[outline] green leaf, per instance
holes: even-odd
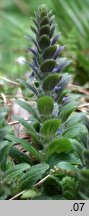
[[[21,197],[22,201],[24,199],[28,199],[33,198],[38,195],[40,194],[35,190],[33,189],[29,190],[26,191],[26,193],[25,191]]]
[[[64,161],[65,159],[65,161],[70,163],[74,165],[82,165],[81,160],[77,157],[73,154],[75,153],[71,153],[70,151],[70,153],[56,154],[58,153],[53,154],[47,161],[47,162],[50,166],[51,168],[60,162]]]
[[[89,179],[89,169],[83,169],[82,171],[81,169],[81,174],[85,177]]]
[[[9,143],[6,139],[6,141],[1,141],[0,144],[0,168],[3,170],[7,169],[6,168],[7,156],[8,158],[9,151],[13,144],[13,142]]]
[[[8,109],[8,107],[6,106],[2,108],[0,108],[0,119],[6,116]]]
[[[56,60],[52,59],[48,60],[45,60],[41,65],[41,72],[43,73],[52,72],[52,71],[54,68],[56,64]]]
[[[20,188],[20,190],[29,188],[33,185],[39,180],[40,180],[43,174],[48,170],[49,166],[49,165],[45,163],[40,163],[42,164],[39,164],[32,166],[28,172],[21,177],[19,182]]]
[[[50,34],[50,25],[48,23],[47,25],[43,25],[40,29],[40,36],[45,35],[45,34],[48,35]]]
[[[38,159],[36,160],[41,161],[43,158],[42,154],[36,149],[34,148],[30,142],[28,142],[25,140],[18,138],[13,135],[8,135],[5,137],[9,140],[13,141],[13,143],[18,143],[31,154],[36,158],[34,159]]]
[[[57,45],[53,45],[49,46],[44,52],[43,55],[43,59],[48,59],[53,58],[54,55],[57,49]]]
[[[69,139],[74,138],[78,137],[79,138],[82,133],[87,132],[87,130],[85,126],[86,125],[80,124],[82,123],[79,123],[75,124],[64,131],[63,136],[66,137],[71,138]]]
[[[4,127],[0,129],[0,140],[2,140],[5,136],[6,134],[11,132],[11,130],[12,130],[10,126],[8,125],[9,126],[4,126]]]
[[[40,97],[37,101],[37,107],[40,114],[44,116],[49,115],[51,115],[53,111],[54,103],[52,97],[48,96],[42,96],[44,97]]]
[[[89,166],[89,149],[85,150],[84,149],[84,153],[85,163],[88,168]]]
[[[89,200],[89,196],[86,196],[85,193],[79,192],[80,198],[82,198],[82,200]]]
[[[75,181],[77,180],[73,177],[67,176],[65,176],[62,181],[61,183],[63,188],[63,196],[68,200],[72,200],[77,198],[78,190],[78,185],[79,187],[78,182],[79,181]]]
[[[43,26],[48,24],[49,26],[49,21],[48,16],[47,16],[43,17],[43,19],[41,21],[40,26]]]
[[[16,165],[11,168],[7,171],[5,172],[4,183],[10,181],[14,180],[14,178],[21,174],[22,173],[24,173],[22,172],[30,168],[30,165],[24,163],[22,164]]]
[[[17,147],[14,146],[10,148],[9,152],[9,156],[14,159],[15,162],[18,163],[27,163],[32,165],[32,159],[29,157],[31,156],[29,156],[25,153],[19,150]]]
[[[75,112],[71,113],[71,114],[68,118],[65,123],[66,127],[68,128],[72,126],[77,123],[81,122],[82,118],[84,117],[84,113],[80,113]]]
[[[82,143],[80,143],[75,139],[70,139],[71,142],[74,150],[75,151],[75,155],[79,158],[82,160],[81,161],[84,159],[82,158],[83,156],[84,147],[80,144]]]
[[[15,119],[19,121],[25,128],[29,135],[31,135],[31,136],[35,142],[39,143],[39,141],[37,133],[33,126],[32,127],[31,123],[29,123],[25,120],[23,118],[17,117],[15,115]]]
[[[61,123],[61,120],[54,118],[52,119],[46,120],[43,124],[40,131],[41,132],[44,137],[45,135],[45,139],[47,140],[52,139],[55,135],[55,134],[57,131]]]
[[[35,109],[29,104],[24,101],[20,100],[18,100],[16,101],[18,105],[19,105],[24,109],[30,113],[36,118],[39,119],[39,117]]]
[[[26,87],[28,87],[38,98],[38,92],[36,88],[32,86],[28,83],[26,83]]]
[[[62,193],[62,187],[60,181],[61,180],[58,180],[55,176],[51,175],[44,181],[43,186],[43,193],[48,196],[52,196],[61,195]]]
[[[54,88],[58,83],[60,79],[60,77],[58,73],[54,73],[56,74],[51,74],[46,77],[43,81],[43,90],[46,91],[52,91]]]
[[[48,148],[47,146],[45,153],[47,159],[48,158],[53,154],[56,153],[61,154],[62,153],[66,153],[72,150],[72,146],[70,140],[66,138],[60,138],[59,140],[59,138],[55,140],[48,144]]]
[[[77,107],[78,102],[76,101],[71,101],[69,102],[63,106],[61,107],[60,112],[60,116],[64,122],[69,116]]]
[[[45,8],[43,9],[42,7],[41,11],[42,10],[40,14],[40,17],[43,18],[47,15],[47,10],[46,12]]]
[[[74,174],[72,175],[78,175],[79,173],[79,171],[77,167],[73,165],[68,162],[62,161],[64,162],[59,162],[56,166],[56,167],[62,169],[59,171],[65,172],[66,175],[68,173],[70,175]],[[66,171],[67,171],[67,172],[66,173]]]
[[[48,36],[46,35],[42,35],[39,40],[39,45],[41,49],[47,48],[50,44],[50,40]]]

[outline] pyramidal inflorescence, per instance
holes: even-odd
[[[70,76],[66,72],[66,77],[64,76],[62,77],[61,73],[66,66],[71,62],[65,58],[61,57],[60,56],[65,46],[61,46],[58,44],[58,40],[60,36],[60,32],[59,34],[55,34],[55,17],[53,14],[52,10],[48,10],[48,9],[45,5],[41,5],[35,13],[35,18],[33,18],[33,26],[31,26],[31,28],[35,35],[35,38],[31,37],[29,38],[32,40],[34,47],[28,49],[32,52],[33,56],[33,60],[30,64],[31,70],[32,68],[32,73],[31,77],[35,77],[35,78],[38,82],[37,88],[38,86],[38,90],[34,92],[38,92],[38,96],[49,95],[51,95],[56,100],[58,99],[61,91],[62,91],[69,80]]]

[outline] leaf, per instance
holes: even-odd
[[[48,158],[52,155],[56,153],[58,154],[65,153],[66,153],[72,150],[73,148],[69,139],[65,138],[61,138],[59,139],[60,138],[56,139],[48,144],[47,148],[46,149],[45,154],[46,158]]]
[[[54,73],[56,74],[51,74],[46,77],[43,81],[43,90],[48,91],[52,91],[54,88],[58,83],[60,79],[60,77],[58,73]]]
[[[48,35],[50,34],[50,25],[48,23],[47,25],[43,25],[40,29],[40,36],[45,35],[45,34]]]
[[[4,127],[0,129],[0,140],[4,140],[2,139],[4,138],[6,134],[11,132],[11,127],[7,126],[4,126]]]
[[[75,155],[79,158],[81,159],[82,162],[83,160],[83,155],[84,147],[79,143],[81,142],[79,142],[75,139],[70,139],[71,142],[74,150],[75,151]]]
[[[73,177],[67,176],[65,176],[62,181],[61,183],[63,188],[63,196],[68,200],[73,200],[77,198],[78,190],[78,185],[79,187],[78,182],[79,181],[75,181],[77,180]]]
[[[6,140],[4,141],[0,141],[0,169],[5,170],[6,170],[7,159],[9,152],[9,151],[13,144],[12,142],[10,143]]]
[[[31,29],[37,36],[38,34],[38,33],[36,29],[32,26],[31,25]]]
[[[71,175],[74,174],[75,175],[79,175],[79,171],[77,167],[76,169],[76,166],[72,165],[68,162],[62,161],[64,162],[60,162],[55,166],[58,168],[59,168],[64,172],[65,172],[66,175],[67,173]],[[67,172],[66,173],[66,171],[67,171]]]
[[[56,64],[56,60],[52,59],[48,60],[45,60],[41,65],[41,72],[43,73],[52,72],[52,71],[54,68]]]
[[[34,141],[38,143],[39,143],[39,141],[36,131],[32,125],[30,125],[32,124],[27,122],[27,121],[20,117],[16,117],[15,115],[15,120],[18,120],[25,128],[28,133],[29,134],[30,134]]]
[[[30,113],[36,118],[39,119],[39,117],[35,109],[29,104],[24,101],[20,100],[17,100],[17,104],[19,105],[24,109]]]
[[[32,166],[28,172],[21,177],[19,182],[20,188],[20,190],[30,188],[39,180],[40,180],[43,174],[45,174],[45,172],[49,169],[49,165],[45,163],[40,163],[42,164],[39,164]]]
[[[22,173],[24,173],[22,172],[30,168],[30,165],[24,163],[22,164],[16,165],[11,168],[7,171],[5,172],[4,183],[10,181],[14,180],[14,178],[21,174]]]
[[[28,142],[25,140],[18,138],[13,135],[7,135],[6,137],[7,139],[12,141],[14,143],[18,143],[31,154],[35,157],[34,158],[38,160],[39,161],[41,161],[43,159],[43,155],[35,148],[34,148],[30,142]]]
[[[0,119],[6,116],[7,115],[8,107],[6,106],[2,108],[0,108]]]
[[[43,55],[43,59],[48,59],[53,58],[54,55],[57,49],[57,45],[53,45],[49,46],[44,52]]]
[[[26,83],[26,87],[28,87],[38,98],[38,92],[36,88],[32,86],[28,83]]]
[[[51,197],[55,196],[63,194],[62,193],[62,187],[60,181],[61,180],[58,180],[55,176],[51,175],[44,181],[43,186],[43,193],[48,196],[53,196]]]
[[[78,124],[75,124],[67,129],[65,129],[64,133],[63,131],[63,136],[71,139],[71,138],[75,138],[78,137],[79,138],[81,134],[85,132],[86,134],[87,130],[86,127],[84,127],[86,126],[81,123],[76,123]]]
[[[43,49],[49,46],[50,44],[50,40],[48,36],[46,35],[42,35],[39,40],[39,45],[41,49]]]
[[[89,179],[89,169],[83,169],[82,168],[81,173],[84,177]]]
[[[49,26],[49,21],[48,16],[47,16],[43,17],[43,19],[41,21],[40,26],[43,26],[48,24]]]
[[[40,97],[37,101],[37,107],[40,114],[44,116],[49,115],[51,115],[53,111],[54,103],[52,97],[48,96],[42,96],[44,97]]]
[[[14,146],[10,148],[9,153],[9,155],[12,159],[13,157],[13,160],[17,163],[27,163],[31,165],[32,165],[32,159],[29,157],[31,156],[29,156],[25,153],[19,150],[17,147]]]
[[[43,18],[47,15],[47,14],[46,10],[42,8],[42,11],[40,13],[40,17]]]
[[[60,116],[64,122],[74,110],[76,110],[78,102],[76,101],[71,101],[69,102],[63,106],[61,107],[60,112]]]
[[[77,123],[81,122],[83,117],[84,117],[84,113],[80,113],[75,112],[71,113],[71,114],[68,118],[65,123],[66,127],[68,128],[72,126]]]
[[[9,143],[8,141],[0,141],[0,161],[5,157],[7,157],[8,153],[10,148],[12,147],[13,143]]]
[[[47,161],[48,165],[49,163],[51,167],[52,167],[59,163],[60,162],[64,161],[65,159],[65,162],[68,162],[74,165],[82,165],[82,163],[80,159],[79,160],[78,156],[75,156],[74,153],[73,153],[69,152],[71,153],[66,153],[60,154],[60,155],[56,153],[50,157]]]
[[[27,199],[27,200],[31,198],[33,198],[38,195],[40,194],[35,190],[33,189],[29,190],[26,191],[26,193],[25,191],[21,197],[22,201],[23,199]]]
[[[61,120],[54,118],[56,119],[52,118],[54,119],[50,119],[45,121],[44,122],[40,130],[40,132],[41,132],[44,137],[45,135],[45,139],[47,140],[52,139],[55,135],[55,134],[57,131],[61,123]]]
[[[89,166],[89,149],[85,150],[84,149],[84,153],[85,163],[88,168]]]

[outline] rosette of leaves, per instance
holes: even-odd
[[[31,199],[34,195],[38,199],[71,199],[76,199],[77,195],[77,191],[78,183],[80,177],[80,173],[79,168],[83,166],[83,155],[84,145],[81,141],[81,132],[83,132],[86,136],[88,132],[86,126],[82,122],[83,114],[76,112],[78,104],[77,97],[73,96],[73,97],[65,90],[70,78],[70,75],[66,73],[63,74],[63,69],[71,62],[64,58],[59,56],[64,48],[64,46],[59,47],[58,40],[60,34],[55,35],[55,23],[54,16],[51,11],[49,11],[45,5],[41,5],[35,13],[35,18],[32,19],[34,24],[31,28],[35,35],[35,38],[29,36],[30,40],[32,40],[34,47],[28,49],[33,53],[33,59],[31,63],[29,61],[29,65],[32,70],[32,74],[31,75],[25,84],[36,96],[36,102],[34,106],[32,106],[24,101],[20,100],[16,100],[19,105],[30,113],[30,117],[27,121],[19,117],[15,117],[25,128],[27,132],[31,137],[31,141],[24,140],[11,135],[7,136],[8,140],[18,143],[29,153],[29,156],[32,161],[30,170],[22,176],[19,182],[19,191],[26,190],[27,188],[27,193],[22,195],[24,199],[26,196]],[[38,187],[38,191],[33,191],[34,187]],[[76,187],[76,193],[74,194],[74,187]],[[14,154],[11,156],[15,158]],[[31,83],[32,79],[34,84]]]

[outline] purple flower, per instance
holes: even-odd
[[[61,86],[55,86],[54,90],[56,94],[61,90]]]
[[[60,48],[59,46],[54,55],[54,59],[56,59],[61,52],[63,51],[64,47],[65,46],[61,46]]]
[[[68,97],[66,96],[64,97],[63,97],[62,101],[64,102],[68,101]]]
[[[59,34],[57,34],[56,37],[55,35],[53,39],[52,37],[51,44],[52,45],[54,45],[57,41],[61,33]]]

